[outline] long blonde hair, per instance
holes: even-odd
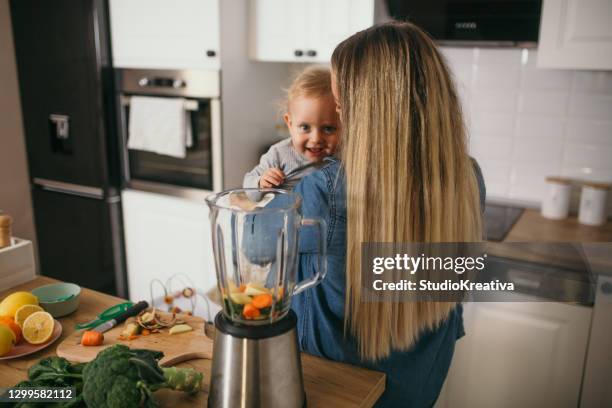
[[[481,240],[482,232],[478,184],[472,163],[467,151],[464,125],[460,104],[445,62],[431,39],[413,24],[393,22],[375,26],[354,35],[337,46],[332,57],[332,69],[336,79],[342,126],[342,160],[346,176],[347,226],[345,328],[355,335],[362,358],[372,360],[387,357],[391,351],[410,349],[424,330],[436,328],[456,306],[450,302],[363,302],[361,283],[361,242],[469,242]]]

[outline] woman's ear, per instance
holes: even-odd
[[[291,118],[289,113],[285,113],[283,116],[283,118],[288,129],[291,130]]]

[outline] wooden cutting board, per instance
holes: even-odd
[[[105,348],[118,343],[136,349],[150,349],[164,352],[164,356],[159,364],[172,366],[184,361],[202,358],[211,359],[213,350],[213,341],[206,335],[205,330],[206,323],[202,318],[184,315],[179,315],[179,318],[192,327],[193,331],[172,335],[168,334],[168,329],[164,329],[159,333],[155,333],[128,341],[121,340],[118,338],[122,331],[124,326],[121,324],[104,333],[104,343],[100,346],[83,346],[78,343],[82,335],[81,331],[74,332],[63,341],[57,348],[57,355],[74,362],[87,362],[93,360],[99,352]]]

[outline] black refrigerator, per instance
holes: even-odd
[[[43,275],[75,283],[85,287],[124,297],[128,296],[121,215],[119,153],[115,131],[115,112],[107,0],[10,0],[11,12],[21,100],[39,255],[39,271]]]

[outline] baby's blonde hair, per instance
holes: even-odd
[[[288,112],[290,103],[297,97],[308,97],[317,98],[332,95],[331,82],[331,71],[329,67],[314,65],[306,68],[297,75],[289,87],[286,91],[286,97],[282,107]]]

